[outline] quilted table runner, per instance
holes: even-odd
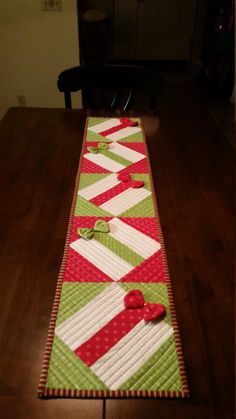
[[[184,368],[179,335],[159,218],[155,199],[145,138],[140,119],[134,118],[97,118],[91,117],[87,119],[81,156],[61,271],[59,275],[41,376],[38,391],[39,397],[185,397],[189,394]]]

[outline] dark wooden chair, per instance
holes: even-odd
[[[113,110],[120,109],[123,111],[134,109],[135,102],[137,98],[137,94],[141,94],[147,98],[149,103],[149,110],[156,110],[156,100],[161,91],[163,86],[162,79],[159,73],[148,68],[128,65],[101,64],[99,65],[85,65],[64,70],[59,76],[57,83],[59,91],[64,93],[65,103],[66,108],[71,109],[71,92],[82,90],[83,104],[84,108]]]

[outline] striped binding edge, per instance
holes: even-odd
[[[173,327],[180,374],[183,390],[179,391],[157,391],[135,390],[118,390],[114,391],[108,390],[88,390],[66,389],[51,389],[46,388],[47,377],[54,337],[54,334],[62,289],[64,272],[69,251],[69,241],[72,229],[72,224],[76,202],[79,183],[83,156],[85,147],[89,116],[87,117],[84,132],[80,158],[76,179],[72,203],[69,218],[67,234],[64,249],[63,259],[58,277],[51,316],[49,324],[45,351],[43,360],[43,364],[40,376],[37,393],[39,398],[105,398],[185,398],[190,396],[186,374],[182,348],[173,294],[169,272],[164,240],[161,227],[158,208],[150,162],[149,154],[147,146],[146,137],[141,119],[140,128],[141,126],[144,142],[144,146],[148,164],[151,188],[154,205],[154,210],[157,221],[159,237],[161,244],[163,261],[165,272],[167,289],[172,325]],[[106,119],[110,119],[108,116]]]

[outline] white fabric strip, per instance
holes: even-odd
[[[70,247],[80,254],[93,264],[99,269],[109,276],[115,281],[119,280],[121,278],[133,269],[133,266],[121,258],[99,242],[93,239],[87,241],[82,239],[78,239],[70,244]]]
[[[88,130],[90,130],[96,133],[98,133],[102,132],[119,125],[121,124],[120,120],[116,118],[112,118],[100,123],[90,127],[88,127]]]
[[[139,161],[146,157],[142,154],[136,151],[122,145],[114,142],[109,145],[109,151],[110,151],[130,161],[134,163]]]
[[[134,134],[140,132],[141,130],[141,128],[137,127],[127,127],[120,130],[106,136],[106,138],[112,141],[117,141]]]
[[[151,192],[144,188],[137,189],[133,188],[128,188],[128,189],[119,194],[101,205],[99,207],[105,210],[116,216],[122,213],[141,201],[150,195],[151,195]]]
[[[127,246],[135,252],[146,259],[160,249],[160,244],[156,241],[130,226],[125,223],[117,218],[115,218],[109,221],[110,231],[110,235],[117,240],[123,244]]]
[[[133,329],[102,357],[94,364],[90,367],[95,374],[112,390],[116,390],[136,372],[158,349],[173,333],[173,328],[163,321],[157,324],[153,322],[146,323],[143,319]]]
[[[100,154],[87,153],[83,156],[92,162],[112,172],[116,173],[125,168],[126,166],[123,165],[101,154]]]
[[[87,187],[83,188],[84,189],[79,190],[78,195],[79,195],[88,200],[89,200],[99,195],[117,185],[122,181],[117,180],[117,175],[115,174],[111,174]]]
[[[113,284],[109,286],[81,309],[66,320],[55,329],[55,333],[69,346],[71,350],[74,350],[91,337],[121,311],[124,309],[123,299],[126,292],[121,287],[116,284]]]

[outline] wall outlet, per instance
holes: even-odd
[[[17,103],[19,107],[25,107],[26,105],[26,100],[24,95],[17,95]]]
[[[62,9],[62,1],[60,0],[41,0],[41,3],[42,11],[61,11]]]

